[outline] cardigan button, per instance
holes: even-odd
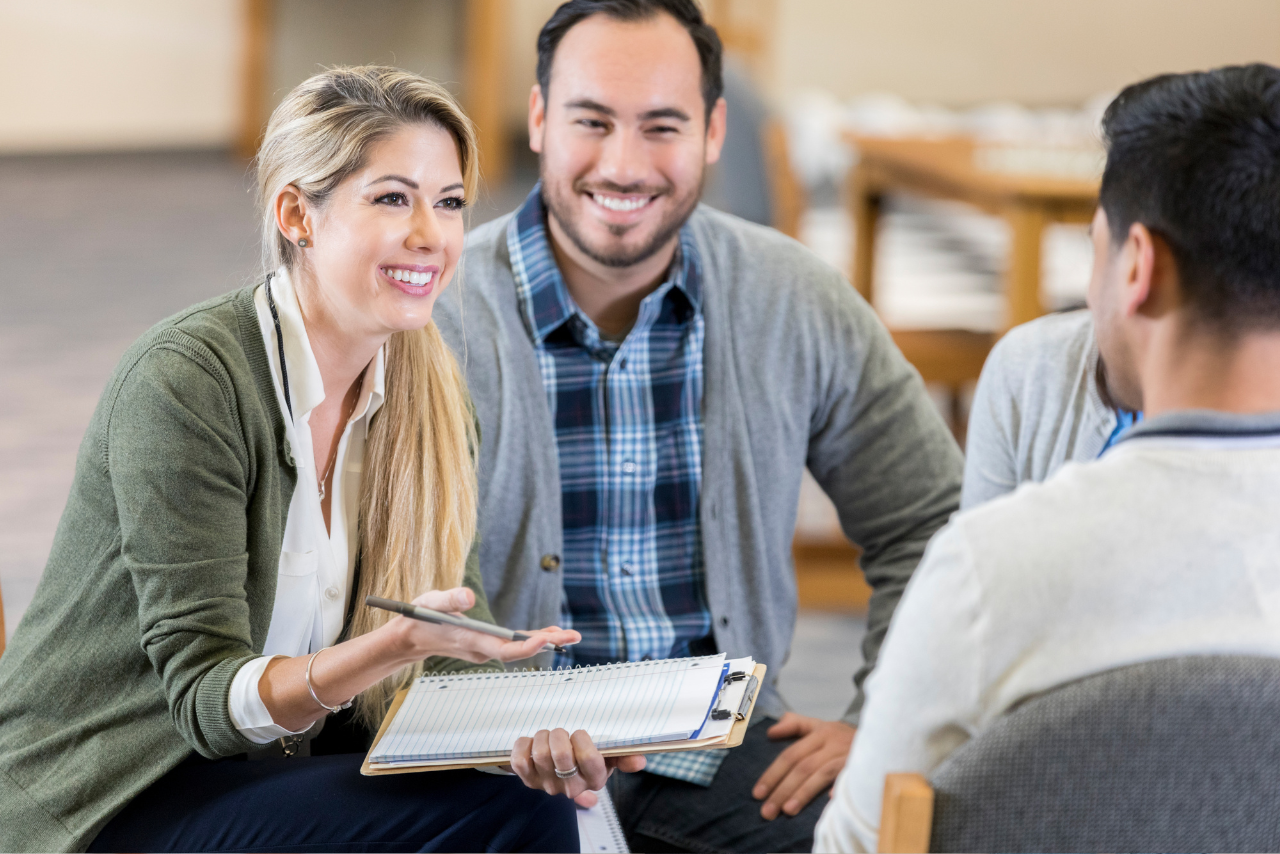
[[[549,553],[542,556],[540,563],[541,568],[545,571],[550,572],[556,571],[561,566],[561,559],[559,555]]]

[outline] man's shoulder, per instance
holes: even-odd
[[[467,275],[470,284],[472,274],[482,271],[489,274],[496,268],[504,268],[510,273],[510,260],[507,242],[507,227],[515,212],[510,212],[473,228],[467,235],[464,250],[464,260],[462,272]],[[486,275],[477,278],[482,284],[493,277]],[[473,270],[476,266],[481,270]]]
[[[1070,573],[1081,555],[1109,537],[1108,530],[1119,520],[1126,519],[1125,524],[1142,524],[1134,514],[1140,512],[1141,495],[1152,474],[1146,461],[1119,455],[1109,456],[1099,461],[1069,462],[1043,482],[1026,481],[1015,490],[960,513],[953,520],[971,547],[975,564],[995,573],[1008,569],[1003,583],[1016,583],[1025,572],[1041,572],[1056,565]]]
[[[732,297],[725,302],[741,320],[775,318],[796,315],[806,323],[843,318],[869,320],[873,313],[842,273],[828,264],[800,242],[772,228],[748,221],[700,204],[688,223],[700,255],[708,288],[723,292],[732,291]]]
[[[757,267],[762,264],[773,266],[784,266],[796,274],[815,274],[827,279],[841,279],[840,273],[826,263],[800,242],[770,227],[751,222],[700,203],[688,222],[692,231],[700,253],[720,263],[746,268]]]

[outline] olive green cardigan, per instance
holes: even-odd
[[[99,403],[80,448],[71,492],[38,590],[0,661],[0,851],[84,850],[114,813],[195,751],[210,759],[234,755],[256,747],[232,726],[228,709],[229,688],[237,669],[261,653],[271,619],[284,526],[296,480],[250,287],[192,307],[149,330],[122,357]],[[491,620],[473,554],[465,579],[478,598],[471,616]],[[430,661],[438,670],[467,667],[462,661]]]

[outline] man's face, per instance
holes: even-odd
[[[670,242],[698,203],[706,167],[718,159],[724,132],[724,101],[719,102],[708,125],[701,88],[701,67],[696,47],[683,25],[665,13],[643,21],[621,22],[599,13],[576,24],[564,36],[555,54],[546,100],[536,85],[531,96],[530,123],[531,148],[540,154],[544,198],[551,216],[578,250],[600,264],[617,268],[629,267],[651,257]]]
[[[1126,265],[1126,244],[1115,245],[1104,209],[1098,206],[1090,230],[1094,253],[1092,272],[1087,295],[1087,302],[1092,315],[1108,395],[1116,406],[1132,411],[1141,411],[1142,395],[1131,345],[1127,333],[1122,300]]]

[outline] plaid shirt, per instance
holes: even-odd
[[[679,251],[666,282],[642,301],[636,322],[623,341],[609,341],[574,303],[555,262],[545,230],[545,215],[539,184],[510,222],[507,237],[520,305],[534,345],[555,430],[561,479],[564,535],[562,626],[580,631],[584,640],[556,658],[558,666],[691,655],[691,645],[711,639],[711,614],[707,603],[698,508],[702,465],[702,351],[704,334],[698,252],[687,230],[681,231]],[[708,786],[723,757],[723,750],[652,755],[648,771]]]

